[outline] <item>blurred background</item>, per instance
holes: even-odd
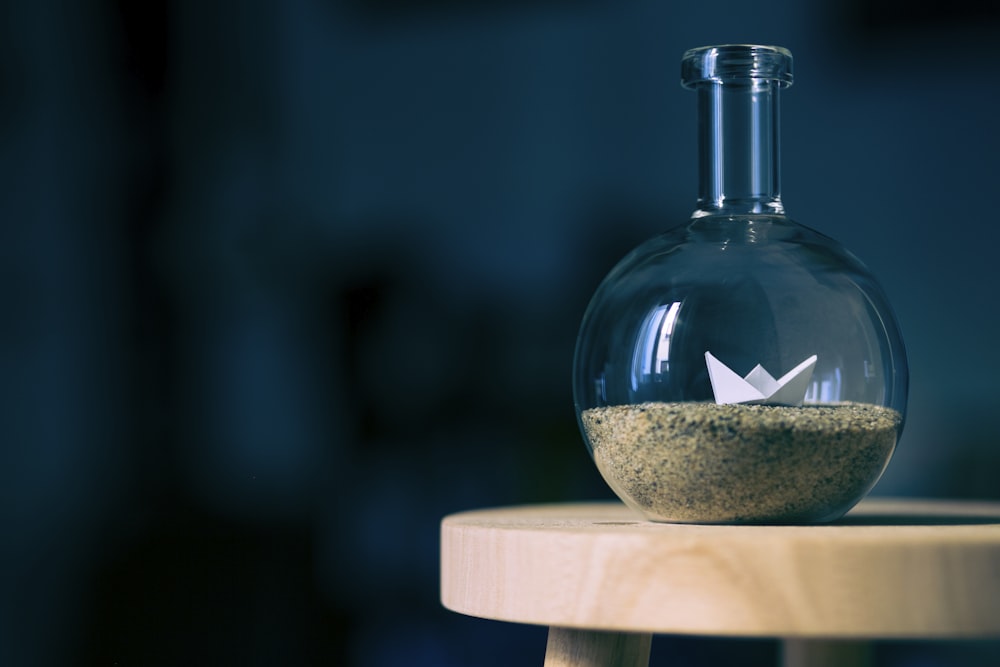
[[[0,521],[0,665],[540,665],[546,630],[467,618],[443,610],[438,603],[438,523],[447,513],[501,504],[610,498],[577,433],[570,388],[572,350],[583,309],[603,274],[636,243],[686,220],[695,201],[695,98],[679,86],[679,56],[689,47],[733,42],[780,43],[795,55],[796,83],[782,98],[784,200],[790,216],[843,242],[880,277],[907,340],[912,388],[906,431],[876,494],[972,498],[1000,497],[996,380],[1000,357],[994,250],[1000,240],[993,210],[1000,165],[1000,72],[994,62],[1000,11],[970,0],[913,4],[894,0],[711,2],[576,0],[288,0],[283,2],[11,0],[0,9]],[[656,637],[652,664],[773,664],[774,642]],[[884,642],[877,647],[881,665],[994,665],[997,643]]]

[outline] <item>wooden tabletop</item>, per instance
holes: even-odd
[[[620,503],[589,503],[524,506],[464,512],[446,517],[441,524],[441,596],[444,606],[456,612],[491,619],[571,628],[706,635],[835,638],[889,638],[1000,637],[1000,503],[867,499],[837,523],[811,526],[689,525],[648,522]]]

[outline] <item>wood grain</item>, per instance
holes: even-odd
[[[651,523],[616,502],[529,506],[465,512],[444,518],[441,528],[441,598],[445,608],[479,617],[570,628],[711,635],[821,638],[1000,637],[1000,504],[868,499],[837,523],[817,526],[720,526]]]
[[[583,630],[553,627],[549,631],[545,656],[544,667],[648,667],[652,635],[647,633],[629,633]]]
[[[781,667],[871,667],[873,663],[871,646],[868,642],[844,640],[792,639],[783,641]]]

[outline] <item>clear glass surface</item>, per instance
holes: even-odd
[[[700,169],[697,206],[689,222],[646,241],[625,257],[600,284],[584,316],[577,342],[573,382],[575,405],[584,439],[605,481],[624,501],[652,520],[714,523],[821,522],[840,517],[873,487],[890,459],[905,419],[908,375],[901,335],[883,291],[863,264],[835,241],[786,217],[780,196],[778,91],[791,83],[791,54],[777,47],[737,45],[690,50],[682,59],[682,83],[698,92]],[[769,391],[814,357],[812,365],[787,382],[787,391]]]

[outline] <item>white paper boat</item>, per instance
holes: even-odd
[[[776,381],[759,363],[745,377],[741,377],[713,356],[710,352],[706,352],[705,356],[716,404],[746,403],[751,404],[763,403],[796,406],[801,406],[810,382],[817,359],[816,355],[811,356]]]

